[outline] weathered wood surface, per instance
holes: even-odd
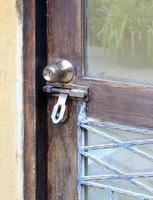
[[[81,81],[76,78],[75,83],[89,86],[91,93],[90,103],[88,105],[88,115],[102,120],[107,121],[125,124],[142,127],[153,128],[153,88],[136,85],[120,83],[108,81],[101,81],[89,79],[81,79]],[[52,62],[53,57],[63,57],[70,60],[76,68],[76,77],[80,77],[83,70],[83,66],[86,62],[85,61],[85,48],[83,49],[86,40],[85,25],[85,20],[83,20],[83,11],[82,13],[83,5],[81,1],[73,0],[74,1],[66,0],[62,1],[58,0],[56,1],[48,1],[48,55],[48,62]]]
[[[47,11],[41,13],[41,17],[36,20],[42,23],[38,27],[43,30],[35,32],[35,9],[36,11],[34,0],[24,2],[24,70],[25,112],[25,199],[35,200],[36,196],[36,181],[37,183],[37,199],[60,200],[77,200],[77,134],[76,130],[77,118],[77,103],[73,101],[68,102],[68,107],[70,115],[65,124],[54,126],[51,121],[50,115],[57,99],[52,98],[48,98],[48,107],[45,98],[41,92],[41,88],[43,84],[41,73],[42,69],[46,65],[47,55],[48,53],[48,63],[51,63],[55,57],[65,58],[72,62],[76,69],[74,83],[88,86],[91,92],[90,101],[88,104],[88,116],[107,121],[141,127],[153,128],[153,88],[129,84],[124,84],[106,81],[94,80],[81,78],[83,66],[85,62],[84,52],[83,47],[86,40],[83,36],[84,31],[83,24],[84,25],[82,9],[82,0],[47,0]],[[47,47],[45,35],[46,34],[45,25],[47,29]],[[46,9],[44,3],[39,10]],[[36,139],[37,137],[37,160],[36,157]],[[35,38],[38,42],[38,46],[35,45]],[[36,50],[38,55],[36,64]],[[47,25],[46,22],[45,13],[47,17]],[[36,137],[36,130],[38,131]],[[38,176],[36,177],[36,170]],[[36,168],[37,161],[37,170]],[[48,198],[47,196],[48,189]]]
[[[48,31],[48,63],[52,63],[52,60],[57,57],[64,58],[72,62],[76,69],[77,70],[81,70],[80,66],[82,65],[82,38],[81,40],[82,35],[81,10],[81,5],[82,5],[81,1],[75,0],[48,0],[48,9],[47,13],[48,19],[48,27],[47,25]],[[76,75],[81,72],[80,71],[76,71]]]
[[[24,77],[24,135],[24,175],[25,173],[24,180],[24,196],[25,200],[35,200],[36,198],[36,101],[35,103],[36,97],[36,84],[35,73],[36,69],[35,50],[35,0],[28,0],[24,1],[24,8],[23,19],[24,17],[23,26],[23,35],[24,39],[23,56],[24,56],[23,61],[24,69],[23,73]]]
[[[48,114],[48,200],[77,200],[77,128],[77,103],[72,101],[68,103],[69,114],[69,118],[66,123],[57,126],[52,124],[50,117],[51,112],[55,103],[56,99],[54,102],[53,98],[49,99]],[[81,25],[81,1],[75,0],[48,0],[48,9],[47,13],[48,19],[48,27],[48,63],[51,63],[54,58],[58,57],[67,59],[73,63],[76,69],[80,70],[79,66],[81,65],[82,61],[82,54]],[[79,73],[76,71],[76,75]]]
[[[118,123],[125,125],[137,126],[140,127],[153,128],[153,87],[142,86],[138,85],[127,84],[114,82],[90,80],[83,79],[78,83],[89,86],[91,94],[90,98],[90,102],[88,105],[88,113],[89,117],[91,117],[102,120],[107,121]]]
[[[69,119],[64,124],[54,125],[51,120],[50,115],[53,108],[57,100],[58,99],[51,98],[49,99],[48,100],[48,200],[66,200],[68,199],[77,200],[77,130],[77,115],[76,117],[77,109],[77,102],[71,101],[69,101],[67,106],[69,115]]]

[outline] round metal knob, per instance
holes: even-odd
[[[71,81],[74,75],[74,71],[73,66],[69,61],[61,59],[56,59],[53,64],[50,64],[45,67],[43,71],[43,76],[46,81],[51,82],[53,83],[58,82],[66,83]]]

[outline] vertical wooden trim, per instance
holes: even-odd
[[[35,200],[36,198],[36,82],[35,78],[36,74],[36,68],[35,39],[35,0],[24,0],[23,3],[23,38],[24,42],[23,51],[24,82],[24,135],[25,133],[24,140],[24,194],[24,199],[27,200]]]
[[[48,200],[53,200],[57,199],[64,200],[77,200],[78,196],[77,185],[78,181],[77,154],[78,156],[77,147],[77,102],[68,100],[67,102],[67,106],[69,117],[65,123],[61,123],[57,125],[53,124],[50,118],[50,112],[57,101],[57,99],[51,98],[48,97]],[[82,2],[81,0],[48,0],[47,3],[47,28],[48,28],[47,32],[48,36],[47,40],[48,44],[48,63],[52,63],[53,59],[57,57],[66,59],[73,63],[75,67],[76,71],[75,77],[76,81],[82,70],[81,66],[82,66],[82,22],[81,10]]]

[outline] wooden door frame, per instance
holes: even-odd
[[[46,17],[47,5],[48,0],[39,1],[33,0],[23,0],[23,65],[24,87],[24,200],[47,200],[47,97],[46,99],[42,92],[42,87],[45,83],[42,76],[42,70],[47,63],[47,21]]]
[[[47,60],[46,33],[46,0],[37,2],[36,0],[23,0],[23,71],[24,83],[23,87],[24,91],[24,200],[33,200],[37,199],[46,200],[47,198],[47,175],[46,177],[47,169],[47,142],[46,125],[47,121],[46,112],[46,100],[42,93],[42,85],[44,84],[42,76],[42,70],[46,64]]]
[[[24,76],[24,131],[25,135],[24,142],[24,172],[25,200],[34,200],[36,199],[47,200],[47,112],[46,114],[47,105],[46,100],[41,91],[43,83],[42,70],[47,63],[47,33],[46,29],[47,25],[46,14],[46,5],[48,0],[39,1],[39,6],[36,0],[24,0],[23,29],[24,43],[23,54]],[[114,101],[110,103],[113,106],[109,109],[113,110],[110,114],[106,112],[102,115],[105,121],[113,121],[115,116],[116,121],[126,122],[126,124],[152,128],[152,115],[147,117],[147,113],[145,110],[145,102],[147,99],[147,110],[152,109],[153,103],[153,91],[152,87],[137,85],[133,86],[132,84],[123,84],[105,81],[93,81],[88,79],[84,79],[79,82],[82,85],[88,85],[90,81],[91,88],[94,92],[91,97],[92,103],[97,102],[100,106],[101,104],[107,108],[110,104],[107,98],[111,99],[115,99],[115,103],[118,107],[118,113],[112,109],[114,106]],[[129,115],[134,115],[133,119],[129,120],[128,116],[122,116],[123,112],[128,109],[131,102],[135,105],[137,105],[137,112],[131,108],[131,114],[129,111]],[[77,47],[78,51],[80,51],[79,57],[77,56],[74,58],[76,66],[80,66],[78,69],[78,79],[81,75],[81,66],[80,60],[83,53],[81,51],[81,47]],[[128,92],[130,95],[130,100],[126,105],[124,94]],[[97,111],[94,106],[90,103],[89,112],[92,108],[97,117]],[[71,42],[75,41],[74,35],[74,31],[71,35]],[[94,90],[98,84],[103,84],[100,90],[98,88]],[[141,96],[141,101],[137,103],[137,99]],[[141,116],[143,113],[143,119],[140,119],[136,116]],[[53,57],[59,55],[58,50]],[[98,99],[96,94],[102,94]],[[151,93],[151,96],[147,97],[147,93]],[[66,55],[70,60],[71,55]],[[103,102],[101,102],[101,98],[103,95]],[[58,30],[58,34],[63,35]],[[102,113],[98,113],[99,118]],[[50,47],[50,53],[53,48]],[[51,39],[54,35],[50,35]],[[121,104],[117,103],[121,101]]]
[[[33,0],[23,0],[23,59],[24,91],[24,200],[47,200],[47,112],[47,98],[45,98],[42,92],[42,86],[45,84],[42,75],[42,70],[47,63],[47,21],[46,16],[47,6],[48,0],[39,1]],[[72,38],[72,40],[76,38]]]
[[[36,44],[35,31],[35,22],[36,18],[35,11],[35,0],[25,0],[23,6],[23,64],[24,86],[24,199],[27,200],[34,200],[36,196],[36,112],[35,114],[36,104],[35,100],[36,98],[36,81],[35,77],[36,67],[36,59],[35,48]],[[34,73],[31,73],[31,69],[32,71]]]

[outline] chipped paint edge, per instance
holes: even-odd
[[[17,153],[16,151],[17,157],[16,155],[17,159],[17,188],[18,200],[23,200],[24,198],[24,155],[23,145],[24,147],[24,126],[23,101],[24,101],[23,98],[23,19],[22,15],[23,11],[23,5],[22,0],[19,1],[17,0],[16,3],[17,18],[16,35],[16,42],[17,46],[16,51],[16,97],[17,117]],[[18,6],[18,10],[17,8]]]

